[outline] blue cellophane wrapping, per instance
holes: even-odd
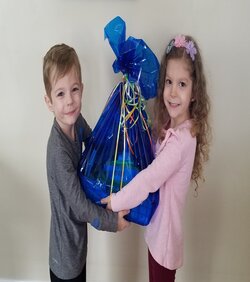
[[[116,86],[111,94],[101,115],[92,133],[92,135],[84,151],[80,162],[79,173],[80,180],[87,197],[95,203],[101,205],[100,201],[101,199],[119,191],[124,186],[139,172],[150,164],[153,159],[152,141],[150,136],[151,132],[147,114],[145,108],[145,100],[156,96],[157,83],[159,71],[159,64],[156,57],[143,40],[130,37],[125,41],[125,23],[120,17],[116,17],[104,28],[105,36],[108,40],[116,56],[116,60],[113,64],[113,69],[116,73],[120,71],[123,73],[122,81]],[[130,221],[142,225],[147,225],[151,218],[158,204],[159,198],[159,191],[149,194],[148,198],[141,203],[138,207],[131,209],[129,214],[125,218]],[[138,193],[144,187],[138,187]]]

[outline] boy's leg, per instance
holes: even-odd
[[[149,275],[149,282],[174,282],[175,280],[175,278],[176,270],[170,270],[162,266],[155,261],[150,252],[149,250],[148,253],[148,257]]]
[[[50,278],[51,282],[86,282],[86,265],[85,263],[83,270],[80,275],[75,278],[71,279],[68,279],[66,280],[58,278],[50,269]]]

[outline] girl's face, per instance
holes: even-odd
[[[165,85],[163,94],[164,102],[168,112],[171,119],[171,127],[174,128],[186,120],[190,118],[189,106],[192,99],[192,85],[193,83],[190,75],[189,66],[185,59],[181,58],[182,59],[170,59],[167,64],[166,72]]]
[[[66,75],[60,78],[56,81],[52,82],[51,101],[48,96],[45,96],[45,100],[50,111],[54,113],[56,119],[62,130],[66,135],[72,139],[74,139],[74,125],[81,111],[81,100],[82,96],[83,86],[78,77],[74,68],[72,68]]]

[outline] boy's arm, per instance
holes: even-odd
[[[123,217],[130,212],[126,210],[118,212],[118,216],[117,214],[108,213],[102,208],[94,204],[90,201],[87,199],[85,194],[82,190],[81,185],[79,182],[79,177],[77,174],[77,178],[76,182],[78,182],[76,186],[80,186],[80,190],[80,194],[83,194],[83,201],[87,202],[88,207],[87,208],[90,214],[93,214],[93,211],[90,210],[94,210],[94,212],[98,214],[99,215],[90,221],[87,219],[83,220],[90,223],[91,223],[91,225],[100,230],[113,231],[121,231],[128,227],[130,223],[126,221]],[[85,147],[89,144],[88,143],[91,138],[92,131],[86,120],[85,120],[81,114],[77,120],[76,125],[76,129],[79,140],[84,143]],[[105,222],[101,224],[100,223],[100,219]],[[114,226],[115,224],[115,229],[111,226]],[[111,224],[109,223],[110,221],[111,219]],[[71,172],[74,173],[74,170]],[[72,167],[74,167],[73,165],[72,163]],[[75,188],[78,190],[79,192],[79,189]],[[115,217],[115,222],[114,220]]]
[[[74,220],[81,222],[88,222],[94,227],[99,230],[103,230],[107,231],[116,232],[118,227],[118,215],[92,203],[86,196],[81,186],[77,172],[73,165],[72,161],[66,152],[57,148],[55,150],[54,173],[50,176],[56,179],[51,179],[57,187],[58,192],[59,191],[62,205],[67,205],[70,210],[70,216],[74,217]]]

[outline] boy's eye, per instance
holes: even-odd
[[[74,87],[73,90],[73,92],[79,91],[79,88],[78,87]]]
[[[65,94],[61,91],[57,93],[56,95],[57,97],[61,97]]]

